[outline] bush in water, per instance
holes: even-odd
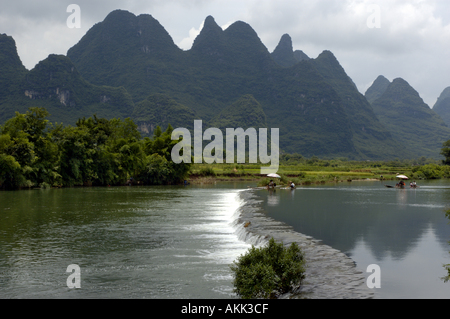
[[[259,298],[275,298],[280,294],[286,293],[292,290],[293,286],[299,285],[304,277],[304,259],[299,247],[296,243],[292,243],[288,249],[282,243],[278,243],[272,238],[266,247],[258,248],[252,247],[245,255],[241,255],[233,264],[231,268],[234,273],[234,290],[237,295],[244,299]]]

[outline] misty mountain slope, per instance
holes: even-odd
[[[450,127],[450,87],[447,87],[441,94],[433,107],[433,111],[437,112],[435,113],[437,114],[441,116],[441,117],[447,125],[448,126]]]
[[[167,96],[162,94],[152,94],[142,101],[136,104],[132,116],[140,131],[145,135],[152,137],[154,129],[159,125],[164,132],[170,123],[173,128],[184,127],[192,131],[194,127],[194,122],[197,118],[194,112],[189,108],[179,103]]]
[[[367,90],[365,93],[365,96],[369,103],[371,103],[371,104],[383,94],[387,89],[391,82],[387,79],[384,76],[380,75]]]
[[[357,89],[353,82],[339,63],[335,56],[329,51],[325,51],[316,58],[309,61],[332,86],[338,93],[344,109],[349,119],[349,124],[352,130],[352,140],[360,155],[367,158],[373,158],[377,156],[377,153],[384,154],[388,154],[391,158],[395,157],[399,149],[408,156],[405,146],[398,143],[392,138],[392,136],[385,126],[379,121],[371,106],[366,99]]]
[[[244,95],[235,102],[224,108],[220,114],[212,121],[211,125],[220,129],[225,132],[226,128],[235,128],[236,123],[240,123],[239,127],[241,127],[245,130],[249,128],[267,128],[266,116],[259,102],[251,95]]]
[[[383,94],[376,100],[372,104],[375,113],[383,124],[392,132],[393,137],[403,145],[417,157],[425,156],[430,157],[439,158],[439,153],[443,143],[450,138],[450,129],[438,115],[432,110],[424,102],[417,92],[403,79],[397,78],[391,83]]]
[[[145,14],[137,16],[127,11],[121,10],[115,10],[106,17],[103,22],[95,24],[77,44],[68,50],[67,55],[74,63],[82,76],[88,81],[96,85],[125,86],[136,101],[144,99],[151,93],[159,93],[168,87],[168,83],[173,83],[170,88],[176,87],[187,80],[178,66],[182,55],[182,50],[177,47],[165,29],[151,15]]]
[[[78,118],[91,116],[95,113],[100,117],[127,117],[131,115],[134,105],[131,97],[123,87],[119,88],[92,85],[83,79],[78,72],[70,59],[62,55],[52,55],[40,62],[30,71],[26,70],[21,63],[13,40],[5,35],[0,35],[0,42],[7,41],[9,45],[1,46],[0,61],[8,59],[9,64],[1,64],[0,89],[1,94],[0,105],[0,123],[14,116],[16,111],[24,113],[31,107],[46,107],[50,114],[49,120],[70,124],[74,124]]]
[[[8,93],[17,93],[20,89],[20,83],[27,72],[27,70],[22,63],[18,55],[15,41],[12,37],[5,34],[0,34],[0,92],[2,93],[0,96],[0,100],[6,98]]]
[[[283,67],[290,67],[300,62],[305,60],[309,60],[309,58],[303,51],[299,50],[293,51],[293,46],[291,37],[287,34],[284,34],[281,38],[277,46],[271,54],[272,57],[277,64]]]

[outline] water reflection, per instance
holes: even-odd
[[[295,189],[291,189],[289,190],[291,195],[291,199],[294,200],[295,198]]]
[[[296,190],[298,197],[289,191],[279,191],[279,203],[274,207],[273,200],[268,195],[266,209],[271,217],[285,222],[293,226],[295,230],[322,240],[326,244],[336,248],[351,256],[364,272],[367,265],[375,263],[385,267],[385,280],[402,283],[406,288],[409,284],[403,282],[415,277],[419,274],[428,274],[437,281],[444,275],[442,264],[448,264],[448,239],[450,235],[450,228],[444,216],[444,210],[450,203],[450,189],[431,183],[427,183],[419,189],[389,189],[378,183],[362,182],[364,183],[340,184],[335,186],[301,187]],[[433,287],[428,281],[427,297],[430,293],[436,298],[442,297],[443,291],[450,297],[450,284],[446,287]],[[384,290],[386,296],[391,297],[395,290],[392,283],[391,289],[387,283]],[[400,294],[405,293],[409,289],[405,288]],[[265,194],[261,194],[264,199]]]
[[[273,189],[269,189],[268,191],[267,204],[270,206],[278,206],[280,201],[280,196],[281,195],[277,194],[277,191]]]
[[[402,208],[406,208],[407,199],[407,195],[408,193],[406,189],[398,189],[397,192],[397,202],[400,206]]]

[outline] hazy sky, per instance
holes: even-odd
[[[136,15],[145,13],[150,14],[161,23],[172,37],[175,43],[183,49],[189,50],[207,15],[212,15],[220,26],[226,27],[238,19],[251,25],[271,53],[283,35],[287,33],[292,37],[294,49],[303,50],[310,58],[315,58],[324,50],[331,50],[363,94],[379,74],[391,80],[400,77],[409,82],[419,93],[428,105],[433,106],[441,92],[450,85],[450,0],[238,0],[148,0],[144,1],[130,0],[39,0],[18,0],[12,1],[0,0],[0,33],[5,33],[15,39],[19,55],[24,65],[30,69],[50,54],[66,54],[94,24],[104,20],[108,13],[116,9],[128,10]],[[69,4],[77,4],[80,9],[80,28],[68,28],[67,21],[72,12],[66,12]]]

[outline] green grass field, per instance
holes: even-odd
[[[363,162],[339,160],[316,160],[303,160],[296,163],[289,162],[281,163],[277,173],[282,177],[279,181],[281,185],[286,185],[289,181],[293,181],[297,185],[304,185],[317,183],[338,182],[371,179],[396,180],[397,174],[403,174],[415,179],[426,179],[416,171],[418,167],[426,167],[423,165],[434,165],[438,166],[436,162],[432,160],[425,161],[421,164],[411,161],[368,162]],[[259,185],[265,185],[270,180],[265,176],[260,174],[261,165],[257,164],[194,164],[191,169],[190,176],[190,180],[203,179],[210,182],[214,180],[232,180],[236,179],[257,181]]]

